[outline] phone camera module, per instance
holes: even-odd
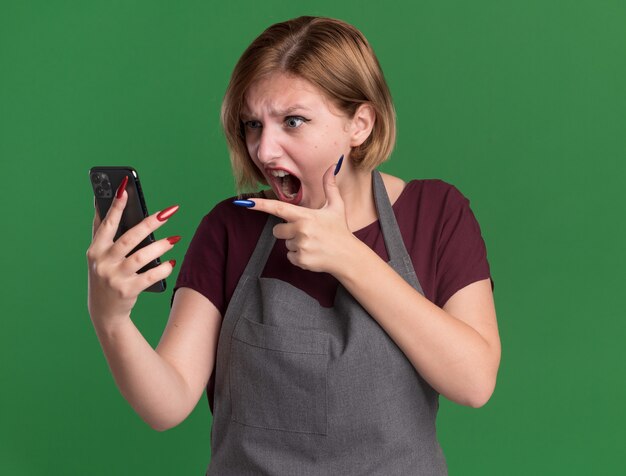
[[[94,186],[94,191],[97,198],[111,198],[113,194],[111,184],[107,174],[101,172],[97,172],[90,175]]]

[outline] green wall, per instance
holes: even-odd
[[[0,338],[0,474],[52,474],[203,474],[210,457],[210,414],[204,397],[186,423],[165,433],[154,432],[136,416],[115,388],[86,311],[86,255],[94,207],[87,172],[91,165],[128,164],[138,168],[152,212],[178,202],[182,210],[156,236],[182,234],[183,240],[168,257],[181,260],[200,218],[219,200],[233,194],[226,149],[218,122],[219,106],[231,69],[246,45],[269,24],[303,14],[334,16],[356,24],[371,41],[386,72],[400,120],[397,150],[383,169],[407,179],[438,177],[456,185],[470,199],[488,245],[504,353],[497,388],[490,402],[483,409],[468,409],[442,400],[438,431],[452,475],[615,474],[626,467],[620,454],[625,440],[625,322],[623,299],[625,257],[624,184],[626,177],[626,3],[620,0],[430,1],[377,2],[349,1],[286,2],[48,1],[2,1],[0,5],[0,158],[2,165],[2,322]],[[167,319],[170,295],[142,295],[134,314],[135,323],[155,346]]]

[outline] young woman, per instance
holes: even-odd
[[[173,261],[141,275],[135,272],[146,263],[170,250],[179,237],[166,238],[124,258],[145,236],[165,223],[178,210],[175,206],[149,217],[113,243],[113,238],[128,196],[122,185],[106,218],[95,217],[93,242],[89,249],[89,312],[120,391],[145,421],[160,431],[179,424],[191,412],[206,387],[213,414],[211,462],[207,474],[369,474],[447,474],[435,427],[439,393],[461,405],[484,406],[494,390],[500,357],[500,346],[485,247],[467,200],[454,187],[436,179],[405,181],[375,170],[391,153],[395,139],[395,115],[390,95],[375,55],[363,35],[348,23],[325,18],[302,17],[270,27],[249,46],[235,68],[223,103],[222,120],[230,150],[234,174],[240,191],[268,184],[266,191],[218,204],[202,221],[192,241],[179,275],[168,324],[156,350],[151,349],[129,317],[140,290],[172,273]]]

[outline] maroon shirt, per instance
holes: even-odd
[[[490,277],[485,245],[477,222],[469,206],[469,202],[455,187],[440,180],[413,180],[407,184],[393,206],[394,212],[406,247],[426,297],[441,308],[455,292],[472,283]],[[180,270],[174,291],[181,287],[191,288],[207,297],[217,308],[223,316],[240,277],[254,249],[267,218],[266,214],[238,207],[232,204],[232,199],[227,199],[219,204],[203,218],[191,242]],[[288,262],[284,240],[277,240],[262,276],[286,281],[317,299],[323,307],[332,307],[338,282],[332,275],[304,270]],[[375,251],[383,260],[389,261],[379,222],[375,221],[353,234]]]

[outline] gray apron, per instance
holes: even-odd
[[[222,323],[217,352],[212,434],[212,453],[207,475],[403,475],[447,475],[445,459],[437,440],[435,423],[439,395],[417,372],[403,353],[381,327],[340,284],[332,308],[324,308],[311,296],[283,281],[260,277],[275,242],[271,228],[282,220],[270,216],[233,295]],[[372,171],[374,198],[391,266],[418,291],[423,294],[402,238],[380,174]]]

